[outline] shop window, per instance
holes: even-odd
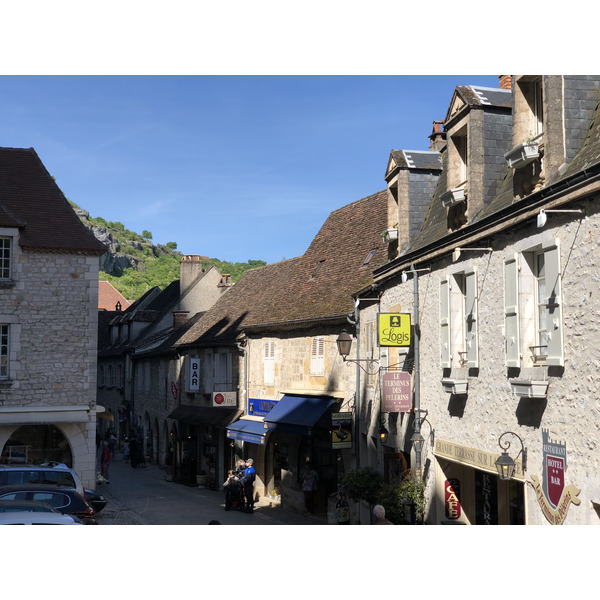
[[[478,304],[477,271],[474,267],[464,271],[445,276],[440,280],[440,321],[441,343],[441,368],[478,368],[479,364],[478,355],[478,335],[477,318]]]
[[[311,352],[310,374],[321,376],[325,374],[325,357],[324,353],[325,341],[323,336],[319,336],[312,339]]]
[[[541,365],[564,366],[560,271],[560,241],[556,239],[523,252],[511,255],[505,259],[504,271],[506,367],[531,367]]]
[[[264,385],[268,385],[270,386],[274,385],[275,375],[275,341],[267,341],[264,345]]]
[[[72,455],[69,442],[61,431],[55,425],[23,425],[12,434],[2,450],[2,459],[12,463],[21,463],[40,464],[45,462],[54,461],[66,464],[70,468],[72,468]]]

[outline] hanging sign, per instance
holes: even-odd
[[[411,345],[411,318],[409,313],[378,313],[378,346],[407,347]]]
[[[331,413],[331,425],[332,449],[352,448],[352,412],[345,412],[341,413]]]
[[[176,385],[174,381],[172,381],[171,384],[171,392],[173,397],[175,401],[177,400],[178,390]]]
[[[572,485],[565,485],[565,475],[567,468],[566,444],[553,441],[549,438],[549,431],[543,428],[542,432],[543,460],[543,484],[536,475],[531,477],[533,487],[544,516],[552,524],[563,524],[571,503],[578,505],[582,502],[577,497],[581,490]]]
[[[382,411],[390,413],[405,412],[410,412],[412,405],[412,378],[410,373],[399,371],[391,371],[383,374],[382,381]]]
[[[187,391],[191,393],[200,391],[200,361],[198,357],[192,357],[188,357],[187,382]]]

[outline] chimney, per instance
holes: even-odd
[[[189,311],[174,311],[172,312],[173,318],[173,327],[177,327],[187,322],[188,318]]]
[[[184,255],[181,260],[180,267],[180,296],[182,296],[189,288],[194,281],[203,273],[202,262],[202,257],[198,255]]]
[[[509,75],[500,75],[499,78],[499,85],[500,89],[506,90],[510,90],[512,89],[511,80],[511,76]]]
[[[440,152],[446,145],[446,134],[443,130],[444,121],[433,121],[433,129],[431,134],[429,137],[431,141],[429,149],[431,151],[435,151]]]
[[[233,284],[231,280],[231,275],[229,274],[222,274],[221,279],[218,285],[219,288],[224,287],[231,287]]]

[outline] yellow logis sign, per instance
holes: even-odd
[[[411,318],[409,313],[378,313],[378,342],[379,346],[407,347],[411,345]]]

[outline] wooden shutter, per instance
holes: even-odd
[[[564,366],[563,337],[562,310],[561,285],[560,260],[560,243],[558,238],[550,242],[543,244],[542,248],[544,252],[546,275],[546,289],[548,294],[547,298],[538,300],[546,304],[547,317],[548,341],[546,364],[549,365]]]
[[[444,276],[440,281],[440,334],[441,356],[441,368],[451,368],[451,351],[450,312],[450,276]]]
[[[275,341],[266,341],[264,347],[264,385],[274,385],[275,365]]]
[[[320,336],[318,337],[314,337],[312,341],[311,358],[311,374],[316,375],[323,375],[325,363],[324,358],[324,338]]]
[[[505,322],[505,365],[508,367],[520,367],[520,345],[519,322],[519,288],[518,284],[519,274],[519,255],[515,253],[506,258],[504,262],[504,300]]]
[[[478,347],[478,298],[477,269],[473,267],[465,272],[465,320],[464,327],[465,335],[467,366],[469,368],[479,368]]]

